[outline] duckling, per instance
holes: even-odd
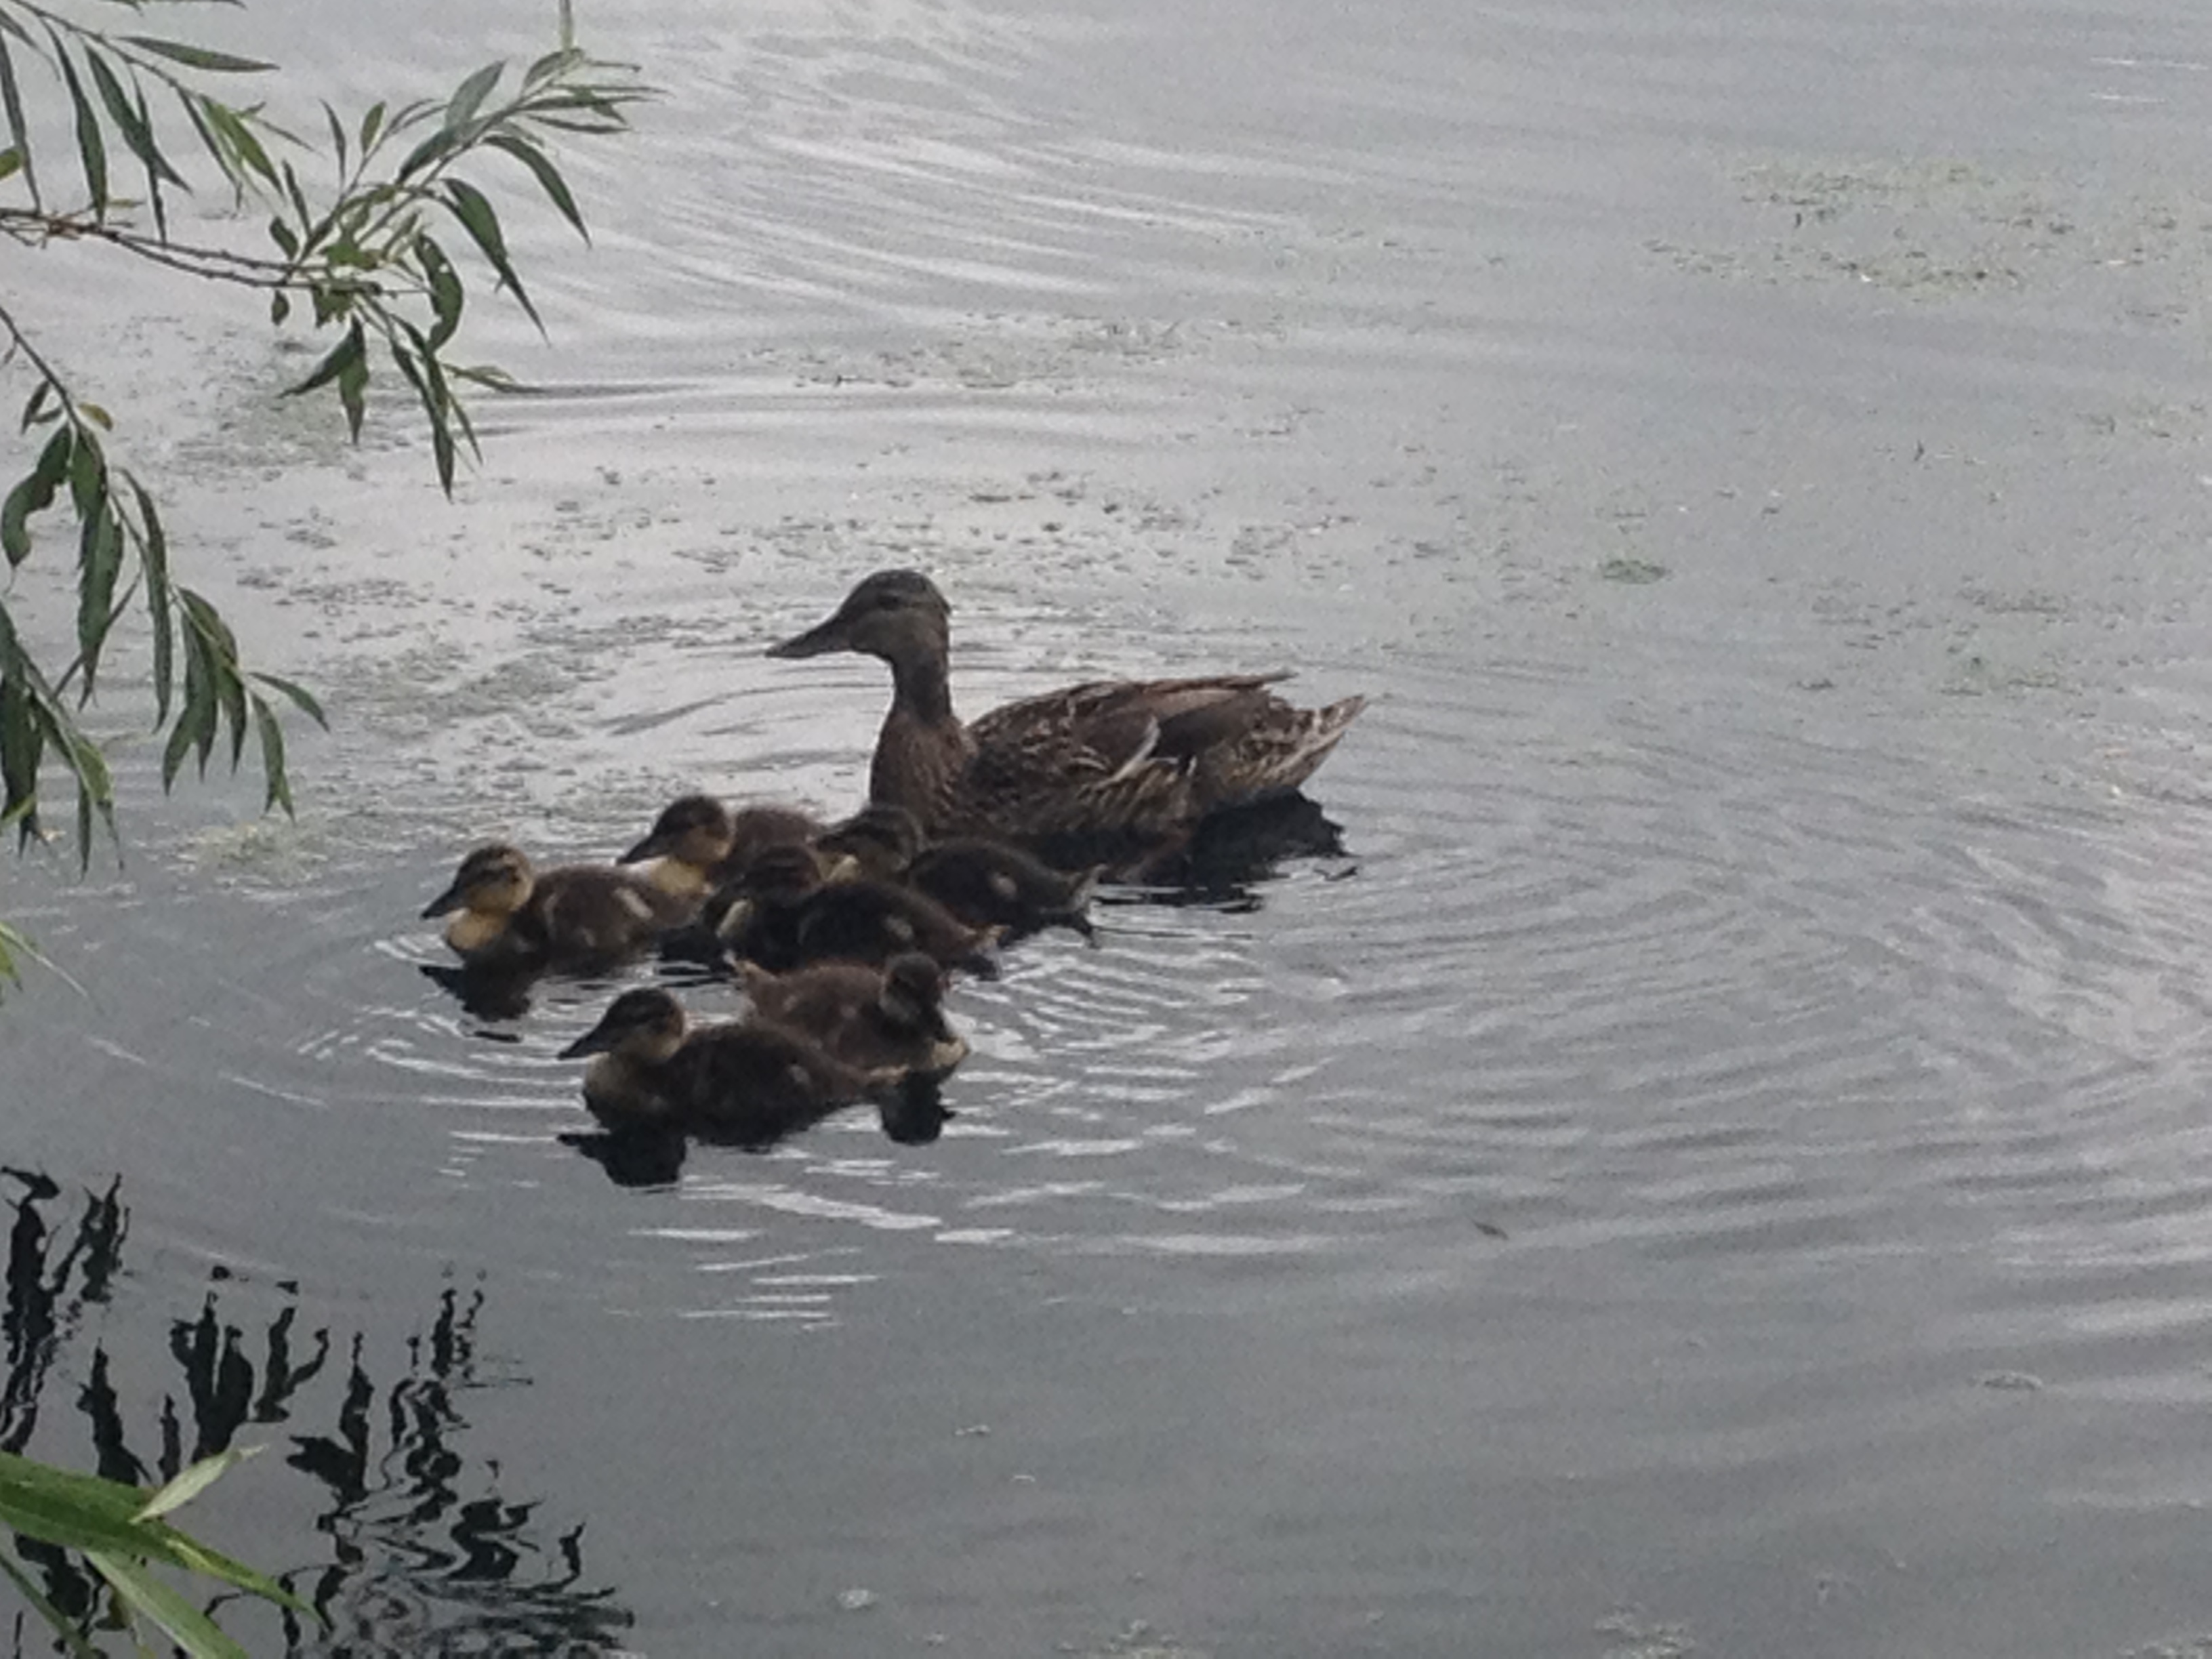
[[[879,879],[902,882],[972,927],[1000,926],[1010,939],[1053,926],[1065,926],[1095,945],[1097,933],[1085,910],[1091,890],[1106,869],[1103,865],[1073,873],[1061,872],[1012,843],[978,836],[958,836],[933,843],[927,841],[918,818],[902,805],[873,803],[817,839],[816,847],[855,858],[863,873]]]
[[[934,843],[915,857],[904,873],[908,884],[971,926],[999,925],[1011,939],[1055,926],[1066,927],[1095,945],[1097,934],[1085,910],[1092,890],[1105,870],[1102,866],[1072,873],[1058,871],[1017,846],[981,837],[964,836]]]
[[[425,919],[451,915],[444,933],[449,946],[471,967],[580,966],[617,962],[647,949],[659,934],[687,921],[696,908],[628,872],[597,866],[565,866],[537,872],[523,852],[506,843],[489,843],[476,848],[465,858],[452,884],[421,912]]]
[[[757,805],[732,811],[712,796],[696,793],[683,796],[661,811],[647,835],[619,856],[617,862],[628,866],[650,860],[642,874],[665,890],[695,901],[702,899],[715,887],[742,874],[756,855],[771,846],[811,844],[823,831],[823,826],[805,812],[781,805]]]
[[[895,1067],[914,1077],[935,1080],[949,1074],[968,1054],[968,1043],[951,1029],[943,1014],[944,971],[934,959],[917,951],[893,956],[880,969],[857,963],[830,962],[777,975],[749,962],[742,966],[744,983],[758,1016],[806,1035],[839,1060],[867,1072]]]
[[[693,1026],[676,997],[659,988],[641,988],[620,994],[594,1026],[561,1051],[561,1059],[591,1056],[584,1080],[585,1103],[601,1125],[618,1133],[662,1133],[673,1130],[749,1148],[764,1148],[848,1103],[894,1091],[902,1074],[895,1067],[865,1070],[843,1063],[799,1033],[763,1019]]]
[[[904,951],[921,951],[944,966],[961,968],[985,978],[996,978],[997,965],[986,952],[1000,936],[998,928],[971,928],[920,893],[871,878],[825,883],[813,849],[779,848],[763,853],[738,886],[718,895],[708,908],[717,932],[738,957],[778,972],[829,959],[880,964]]]
[[[853,859],[859,874],[880,880],[899,881],[927,842],[919,819],[905,807],[892,803],[871,804],[815,839],[814,846],[822,853]]]

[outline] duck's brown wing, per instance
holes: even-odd
[[[1297,709],[1267,689],[1289,677],[1280,672],[1157,680],[1093,682],[1002,707],[969,727],[976,751],[965,778],[975,820],[1028,840],[1084,831],[1167,835],[1219,805],[1297,786],[1276,781],[1302,764],[1308,712]],[[1297,775],[1308,774],[1327,751],[1326,744]]]

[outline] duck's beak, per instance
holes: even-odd
[[[656,831],[649,833],[618,856],[616,861],[623,865],[633,864],[665,854],[668,850],[668,838]]]
[[[842,610],[810,630],[772,646],[766,653],[769,658],[784,659],[805,658],[851,648],[847,632],[850,620]]]
[[[429,902],[420,913],[422,919],[432,919],[445,915],[463,907],[465,902],[459,883],[457,881]]]
[[[556,1057],[564,1060],[578,1058],[605,1053],[613,1047],[618,1034],[604,1018],[598,1024],[561,1050]]]

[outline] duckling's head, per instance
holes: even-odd
[[[815,844],[821,852],[850,857],[865,873],[887,877],[902,873],[925,846],[926,837],[919,819],[910,810],[893,803],[871,804],[823,836]]]
[[[782,845],[766,848],[747,866],[742,882],[744,893],[757,899],[772,902],[791,902],[802,898],[823,884],[822,860],[811,848],[799,845]]]
[[[659,988],[641,988],[623,993],[611,1005],[596,1025],[562,1050],[558,1058],[569,1059],[611,1053],[657,1063],[670,1060],[684,1041],[689,1024],[682,1006],[672,994]]]
[[[894,663],[933,652],[941,657],[948,643],[950,605],[926,575],[913,570],[887,570],[872,574],[854,588],[833,616],[811,630],[773,646],[767,654],[778,658],[803,658],[842,650],[872,655]]]
[[[659,815],[647,835],[623,853],[617,861],[628,865],[654,858],[666,858],[695,869],[708,869],[728,856],[734,842],[734,823],[726,805],[706,794],[689,794],[672,802]]]
[[[520,849],[504,843],[490,843],[477,848],[465,858],[452,884],[422,910],[425,920],[461,910],[476,916],[503,918],[514,915],[529,900],[534,880],[528,859]]]
[[[934,958],[920,951],[907,951],[893,956],[883,969],[882,1008],[896,1021],[943,1040],[951,1036],[941,1008],[947,979],[944,969]]]

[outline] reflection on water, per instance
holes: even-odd
[[[284,1537],[290,1560],[259,1562],[328,1620],[324,1627],[225,1593],[210,1607],[250,1649],[255,1621],[280,1620],[285,1651],[329,1656],[509,1651],[583,1656],[616,1651],[633,1618],[608,1589],[591,1584],[583,1561],[581,1523],[549,1532],[535,1503],[507,1498],[501,1470],[469,1455],[464,1403],[471,1394],[522,1380],[479,1354],[477,1325],[483,1295],[447,1288],[424,1328],[409,1340],[404,1367],[379,1381],[362,1336],[301,1328],[299,1307],[289,1300],[258,1331],[225,1317],[222,1272],[194,1316],[171,1320],[167,1344],[176,1380],[117,1374],[105,1340],[82,1334],[122,1270],[130,1218],[118,1178],[71,1213],[58,1185],[38,1173],[7,1170],[17,1188],[7,1265],[7,1382],[0,1407],[0,1447],[28,1452],[58,1367],[85,1376],[72,1403],[90,1437],[93,1469],[109,1479],[151,1487],[191,1462],[240,1445],[281,1444],[284,1463],[315,1484],[314,1512]],[[100,1582],[53,1547],[18,1540],[56,1606],[81,1619],[100,1604]],[[73,1468],[84,1460],[52,1423],[37,1451]],[[252,1464],[228,1477],[232,1489],[274,1479]],[[152,1423],[137,1420],[138,1401],[158,1388],[161,1404]],[[312,1537],[329,1557],[321,1565],[298,1563]]]

